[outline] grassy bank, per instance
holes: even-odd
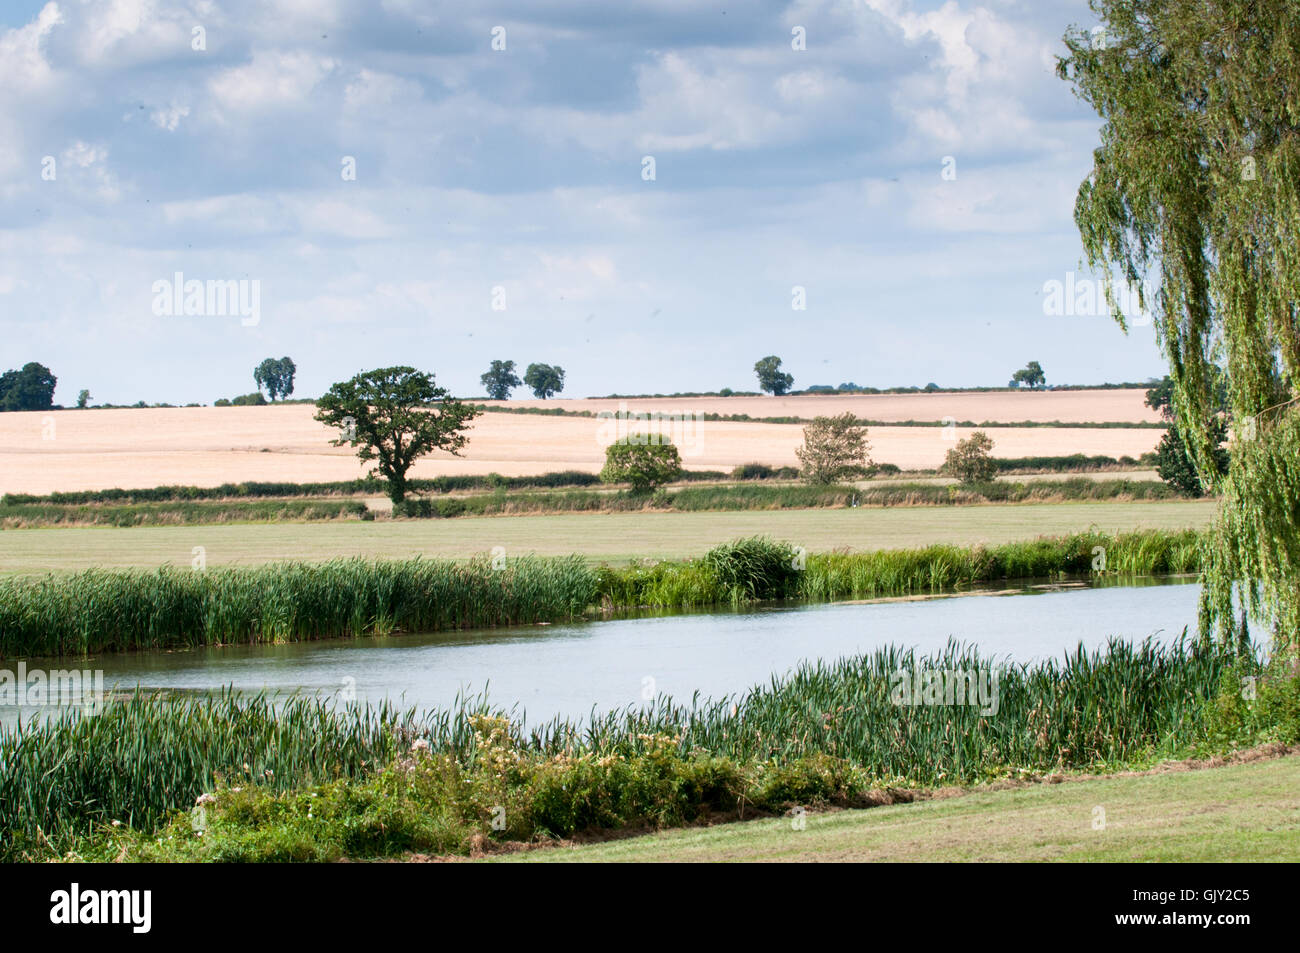
[[[464,853],[494,841],[524,841],[643,825],[671,827],[718,815],[777,813],[798,806],[872,804],[884,793],[1151,765],[1163,759],[1221,750],[1247,733],[1225,734],[1224,703],[1245,712],[1251,740],[1292,742],[1300,736],[1300,683],[1293,674],[1261,677],[1258,700],[1240,701],[1239,678],[1258,666],[1211,647],[1112,644],[1102,651],[1071,653],[1061,661],[1007,666],[959,645],[925,658],[892,648],[836,662],[811,664],[742,695],[683,706],[664,698],[646,709],[610,713],[580,724],[557,720],[527,733],[475,700],[452,712],[336,711],[319,701],[295,698],[275,713],[263,702],[130,700],[93,719],[64,718],[0,737],[13,768],[0,779],[1,855],[40,857],[72,849],[86,859],[285,861],[396,856],[407,852]],[[897,703],[898,672],[998,672],[996,705]]]
[[[859,487],[760,482],[664,489],[649,494],[595,489],[543,490],[497,490],[469,495],[410,497],[394,509],[395,516],[413,518],[450,518],[578,513],[678,512],[726,512],[857,507],[936,506],[1017,503],[1180,500],[1187,498],[1159,481],[1077,477],[1072,479],[1019,482],[1004,480],[966,486],[903,482]],[[360,500],[325,499],[214,500],[122,503],[11,503],[0,505],[0,526],[9,529],[45,527],[203,525],[242,522],[373,520],[376,515]]]
[[[637,863],[816,862],[882,863],[987,862],[1253,863],[1300,860],[1300,814],[1296,809],[1300,778],[1300,755],[1295,754],[1187,771],[1171,771],[1093,779],[1065,784],[1041,784],[855,810],[808,814],[803,829],[795,830],[790,818],[713,825],[556,849],[520,851],[500,855],[493,859],[517,862]],[[1105,828],[1092,827],[1097,806],[1105,809]]]
[[[860,487],[795,484],[762,484],[695,487],[638,494],[628,492],[606,493],[579,490],[510,494],[502,493],[472,497],[409,499],[397,509],[398,515],[419,518],[444,518],[572,512],[612,512],[667,511],[687,512],[830,508],[861,506],[916,506],[1116,500],[1143,501],[1186,499],[1181,494],[1160,482],[1137,480],[1108,480],[1080,478],[1031,482],[994,481],[968,486],[905,483]]]
[[[790,545],[756,537],[716,547],[696,561],[663,562],[653,566],[593,567],[580,557],[451,560],[336,560],[320,564],[282,563],[256,567],[142,571],[93,570],[36,580],[0,579],[0,657],[49,656],[236,643],[283,642],[565,620],[597,608],[694,607],[781,598],[832,599],[933,592],[999,580],[1097,573],[1150,574],[1195,571],[1200,563],[1197,533],[1151,531],[1114,536],[1092,533],[991,547],[931,546],[923,549],[866,553],[808,554]]]
[[[868,551],[924,547],[937,544],[990,545],[1084,532],[1124,533],[1135,529],[1200,530],[1211,523],[1218,502],[1203,499],[1135,502],[1028,503],[1014,506],[866,507],[707,512],[645,511],[614,513],[572,513],[443,519],[204,524],[200,526],[75,527],[16,529],[0,532],[0,576],[28,578],[98,568],[155,568],[166,565],[190,568],[194,547],[202,545],[209,568],[226,565],[248,567],[282,561],[320,562],[335,558],[404,559],[417,556],[461,560],[502,547],[509,554],[568,555],[577,539],[589,561],[618,564],[649,559],[697,558],[724,540],[756,535],[788,539],[811,552],[839,550]]]

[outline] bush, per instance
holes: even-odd
[[[606,463],[600,474],[601,480],[607,483],[629,483],[635,493],[643,493],[676,479],[681,473],[681,461],[677,448],[666,438],[659,435],[630,434],[627,442],[614,443],[606,449]]]
[[[989,454],[995,443],[982,431],[975,431],[970,437],[957,443],[956,447],[948,451],[941,471],[955,477],[960,484],[967,485],[992,481],[995,477],[998,468]]]
[[[826,485],[870,474],[875,469],[868,455],[870,447],[867,441],[867,428],[858,423],[853,413],[848,412],[835,416],[817,416],[804,430],[804,445],[795,451],[801,465],[801,475],[808,483]]]
[[[796,553],[789,544],[776,542],[766,537],[754,537],[720,545],[706,553],[701,562],[705,568],[715,574],[722,585],[730,594],[733,602],[754,599],[777,599],[793,594],[798,588],[798,569],[796,565]]]

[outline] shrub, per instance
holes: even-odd
[[[706,553],[701,562],[705,568],[715,574],[733,601],[783,598],[796,592],[798,580],[795,552],[789,544],[777,542],[766,537],[753,537],[720,545]]]
[[[957,443],[956,447],[948,451],[941,471],[955,477],[960,484],[967,485],[990,481],[995,478],[997,467],[989,454],[995,443],[982,431],[975,431],[971,436]]]
[[[677,449],[668,439],[658,435],[631,434],[627,441],[613,444],[606,449],[606,463],[600,474],[602,481],[609,483],[629,483],[635,493],[643,493],[676,479],[681,472],[680,456]]]
[[[831,484],[870,474],[874,468],[868,455],[867,428],[858,423],[853,413],[848,412],[835,416],[818,416],[804,430],[804,445],[795,451],[801,465],[801,474],[806,481],[813,484]]]

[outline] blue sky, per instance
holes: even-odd
[[[1044,284],[1080,270],[1081,245],[1071,217],[1074,193],[1089,168],[1099,123],[1052,72],[1065,28],[1092,24],[1084,0],[753,2],[526,0],[464,6],[403,0],[366,4],[332,1],[3,0],[0,30],[0,369],[39,359],[60,377],[56,400],[69,405],[83,386],[99,401],[204,402],[253,390],[252,369],[264,356],[293,356],[302,397],[369,367],[412,363],[461,395],[481,393],[477,378],[493,358],[558,363],[568,370],[567,396],[754,387],[753,361],[774,352],[801,386],[853,381],[863,385],[999,385],[1031,358],[1058,384],[1145,379],[1165,372],[1149,326],[1125,334],[1104,315],[1045,315]],[[154,285],[178,273],[202,281],[258,281],[259,318],[155,313]],[[806,310],[792,309],[795,286],[805,289]],[[494,28],[503,27],[505,50],[493,50]],[[643,178],[644,157],[654,157],[655,179]],[[355,159],[355,180],[342,176],[346,156]]]

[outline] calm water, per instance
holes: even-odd
[[[518,703],[533,725],[557,715],[578,718],[597,710],[640,704],[647,689],[688,701],[693,692],[715,697],[740,691],[786,672],[804,659],[833,659],[892,643],[928,651],[941,649],[950,637],[979,646],[984,653],[1024,661],[1059,655],[1079,645],[1099,646],[1111,635],[1129,640],[1177,638],[1185,625],[1195,630],[1198,586],[1182,580],[1147,580],[1141,585],[1053,588],[902,601],[767,607],[735,612],[660,616],[372,639],[105,656],[59,666],[104,670],[105,688],[150,688],[204,693],[229,684],[244,691],[308,691],[331,695],[353,689],[359,701],[389,700],[422,708],[451,705],[458,695],[488,690],[491,701],[507,708]],[[0,706],[0,722],[12,724],[22,710],[24,721],[33,709],[11,704]]]

